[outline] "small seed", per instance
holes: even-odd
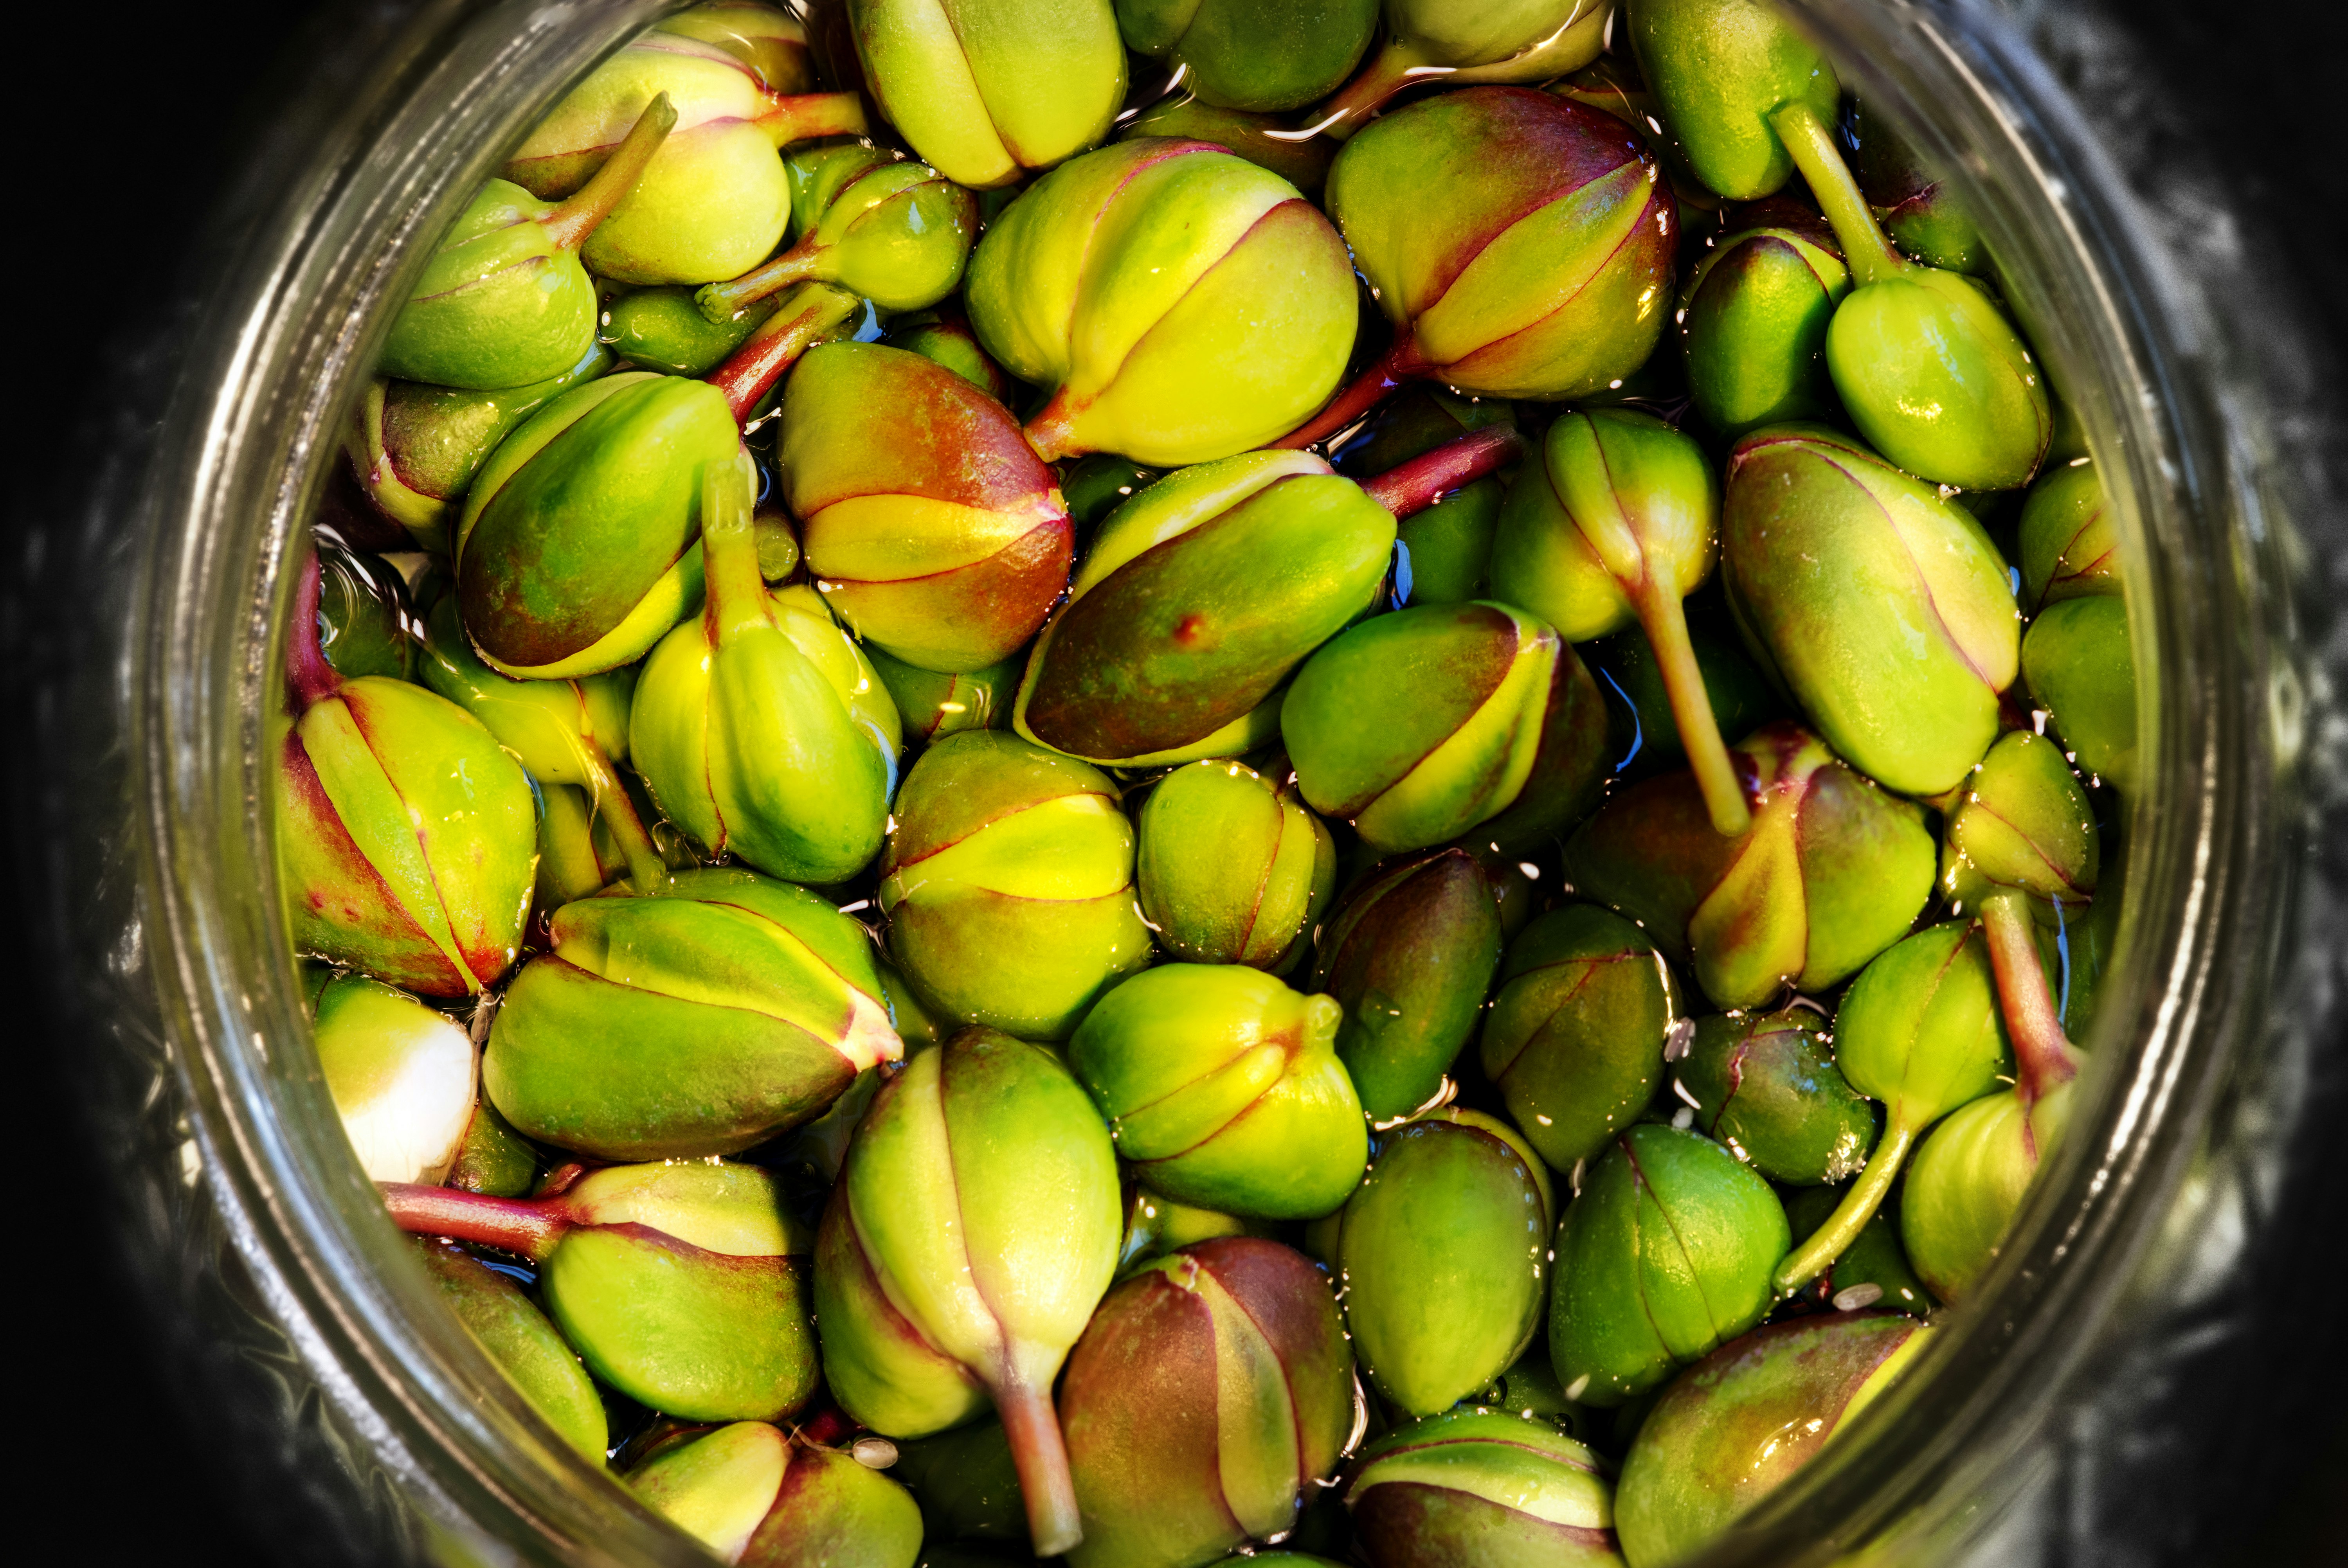
[[[1884,1289],[1879,1284],[1869,1282],[1851,1286],[1838,1293],[1832,1297],[1832,1304],[1838,1311],[1853,1311],[1873,1305],[1884,1296]]]
[[[850,1457],[865,1467],[876,1470],[887,1470],[898,1460],[899,1451],[895,1444],[885,1438],[869,1435],[857,1440],[850,1449]]]

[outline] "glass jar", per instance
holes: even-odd
[[[249,226],[202,317],[187,329],[170,415],[111,468],[79,546],[114,604],[69,657],[101,746],[59,810],[98,838],[69,869],[59,930],[89,1009],[110,1022],[129,1190],[147,1205],[145,1239],[214,1281],[191,1334],[264,1347],[294,1453],[364,1546],[460,1561],[692,1564],[706,1559],[544,1430],[438,1301],[351,1157],[315,1067],[273,890],[265,803],[291,560],[336,453],[336,433],[397,299],[442,228],[527,127],[607,49],[669,7],[654,0],[436,0],[338,46],[244,197]],[[2282,1057],[2269,1006],[2281,959],[2305,955],[2297,870],[2312,657],[2290,618],[2291,528],[2278,508],[2257,392],[2207,353],[2211,327],[2107,153],[2007,15],[1962,0],[1788,0],[1870,106],[1901,123],[1974,210],[2083,425],[2119,518],[2139,671],[2146,785],[2129,830],[2129,910],[2093,1040],[2089,1092],[1989,1281],[1892,1394],[1707,1556],[1706,1563],[1813,1562],[1850,1555],[1905,1563],[1983,1550],[2047,1466],[2048,1435],[2082,1366],[2144,1317],[2149,1276],[2191,1270],[2230,1131],[2218,1120],[2219,1089]]]

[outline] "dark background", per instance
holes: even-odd
[[[306,40],[386,15],[355,0],[227,0],[209,6],[125,4],[55,9],[12,20],[8,46],[21,118],[8,201],[5,329],[13,371],[6,559],[73,505],[108,413],[139,359],[101,348],[195,262],[206,220],[240,156],[295,85]],[[182,1419],[177,1391],[191,1386],[189,1343],[162,1335],[115,1250],[119,1214],[100,1189],[91,1127],[73,1111],[88,1040],[51,1002],[53,976],[26,975],[9,992],[10,1122],[30,1133],[18,1146],[8,1276],[15,1309],[7,1387],[23,1442],[11,1535],[24,1543],[46,1523],[67,1556],[89,1562],[316,1563],[346,1555],[315,1501],[259,1476],[256,1434],[228,1420]],[[2339,0],[2135,0],[2112,8],[2138,36],[2251,225],[2254,248],[2271,251],[2342,364],[2348,364],[2348,8]],[[2348,1563],[2348,1415],[2331,1260],[2348,1241],[2348,1163],[2335,1153],[2315,1171],[2305,1287],[2328,1299],[2334,1334],[2268,1348],[2269,1384],[2246,1379],[2218,1424],[2250,1435],[2190,1486],[2141,1501],[2163,1523],[2148,1553],[2121,1548],[2112,1560],[2157,1564]],[[11,925],[55,918],[26,888],[41,845],[19,845],[5,917]],[[0,587],[0,656],[23,657],[30,614],[18,582]],[[59,763],[20,746],[0,762],[17,782]],[[2261,1421],[2267,1388],[2288,1383],[2296,1394],[2274,1422]],[[42,932],[11,930],[4,949],[26,964]]]

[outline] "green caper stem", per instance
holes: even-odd
[[[694,296],[703,317],[714,324],[723,325],[736,319],[746,308],[800,281],[820,277],[825,250],[812,231],[800,241],[755,269],[734,279],[705,285]]]
[[[594,811],[603,818],[628,865],[630,886],[640,895],[650,895],[665,881],[668,868],[625,787],[601,746],[590,742],[582,748],[589,774],[589,791]]]
[[[2002,886],[1982,899],[1980,911],[2003,1013],[2018,1062],[2016,1090],[2025,1108],[2077,1074],[2076,1056],[2065,1032],[2044,969],[2033,930],[2027,896],[2019,889]]]
[[[399,1183],[378,1183],[388,1215],[401,1231],[490,1245],[543,1264],[572,1225],[553,1201],[505,1199],[444,1187]]]
[[[747,450],[738,446],[733,462],[712,466],[704,475],[701,518],[705,589],[705,628],[711,645],[721,647],[745,629],[774,625],[767,588],[758,568],[752,518],[756,491],[756,471]]]
[[[994,1389],[994,1399],[1011,1451],[1028,1519],[1033,1552],[1039,1558],[1058,1557],[1083,1541],[1082,1522],[1063,1435],[1047,1389],[1037,1389],[1023,1383]]]
[[[1767,118],[1803,175],[1844,251],[1844,258],[1858,283],[1863,286],[1898,276],[1910,268],[1882,232],[1822,118],[1807,104],[1797,101],[1781,105]]]
[[[551,242],[559,249],[575,251],[633,190],[675,124],[677,115],[668,94],[664,90],[654,97],[621,143],[585,185],[540,221]]]
[[[863,135],[868,128],[861,95],[854,92],[772,96],[769,108],[752,122],[768,136],[778,149],[796,141],[836,135]]]
[[[1862,1172],[1823,1225],[1779,1263],[1774,1278],[1780,1297],[1797,1294],[1823,1274],[1857,1238],[1877,1212],[1912,1149],[1920,1129],[1910,1121],[1904,1101],[1892,1106],[1890,1121]]]
[[[752,333],[706,380],[723,394],[737,424],[746,421],[756,405],[803,354],[848,319],[862,302],[857,296],[819,282],[805,282]]]
[[[324,656],[319,629],[319,614],[323,571],[321,562],[314,549],[310,550],[296,587],[292,617],[288,629],[287,662],[288,679],[296,713],[338,691],[343,680]]]
[[[1726,837],[1740,837],[1751,829],[1752,818],[1746,794],[1729,757],[1689,637],[1679,588],[1651,568],[1632,599],[1652,649],[1683,745],[1715,831]]]

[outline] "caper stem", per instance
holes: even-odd
[[[1779,1263],[1775,1277],[1776,1289],[1782,1297],[1797,1293],[1827,1270],[1857,1238],[1879,1207],[1915,1143],[1918,1130],[1906,1115],[1904,1102],[1892,1106],[1890,1119],[1857,1182],[1852,1184],[1826,1223]]]
[[[1862,286],[1900,275],[1910,266],[1885,237],[1820,116],[1807,104],[1793,100],[1770,112],[1768,118],[1804,177],[1841,245],[1854,278]]]
[[[336,692],[343,680],[324,656],[318,625],[323,571],[321,560],[313,548],[306,559],[296,589],[288,633],[286,659],[289,682],[296,713]]]
[[[2027,896],[2019,889],[2002,886],[1982,900],[1980,915],[1997,985],[2000,1005],[2019,1067],[2016,1088],[2025,1108],[2077,1074],[2075,1054],[2063,1029],[2034,936]]]
[[[1418,353],[1415,334],[1402,329],[1389,351],[1341,390],[1307,423],[1269,445],[1272,449],[1301,450],[1336,436],[1374,411],[1386,397],[1406,383],[1423,375],[1431,368]]]
[[[582,748],[590,775],[589,788],[594,810],[603,817],[630,867],[630,885],[639,895],[650,895],[666,879],[667,867],[625,787],[601,746],[591,742]]]
[[[704,475],[701,523],[705,590],[705,629],[711,646],[722,646],[745,629],[774,624],[766,587],[758,568],[752,515],[756,491],[755,469],[747,451],[738,446],[733,462],[712,466]]]
[[[779,96],[769,98],[770,107],[752,122],[768,136],[778,149],[793,142],[834,135],[863,135],[868,128],[861,95],[856,91]]]
[[[1064,387],[1055,393],[1043,408],[1023,426],[1022,435],[1040,458],[1048,464],[1085,454],[1073,449],[1075,423],[1084,407]]]
[[[675,124],[677,115],[668,94],[664,90],[654,97],[622,142],[584,186],[540,221],[551,241],[560,250],[576,251],[633,190]]]
[[[1727,837],[1740,837],[1752,827],[1751,808],[1725,747],[1690,640],[1678,585],[1657,575],[1651,565],[1646,578],[1633,596],[1633,603],[1653,652],[1678,733],[1715,831]]]
[[[1033,1551],[1039,1559],[1060,1556],[1083,1540],[1081,1518],[1062,1432],[1047,1391],[1021,1383],[994,1389],[994,1398],[1010,1447],[1027,1515]]]
[[[742,422],[805,352],[848,319],[862,302],[856,296],[820,282],[806,282],[751,333],[706,380],[722,392],[737,424]]]
[[[695,303],[705,320],[720,326],[736,318],[745,308],[774,294],[795,282],[819,277],[823,251],[812,231],[798,243],[757,267],[732,280],[706,284],[695,292]]]
[[[571,1227],[550,1201],[505,1199],[444,1187],[399,1183],[378,1184],[389,1216],[401,1231],[489,1245],[543,1263]]]
[[[1365,495],[1399,518],[1407,518],[1435,504],[1440,497],[1488,476],[1523,455],[1524,440],[1511,425],[1493,425],[1457,436],[1362,484]]]

